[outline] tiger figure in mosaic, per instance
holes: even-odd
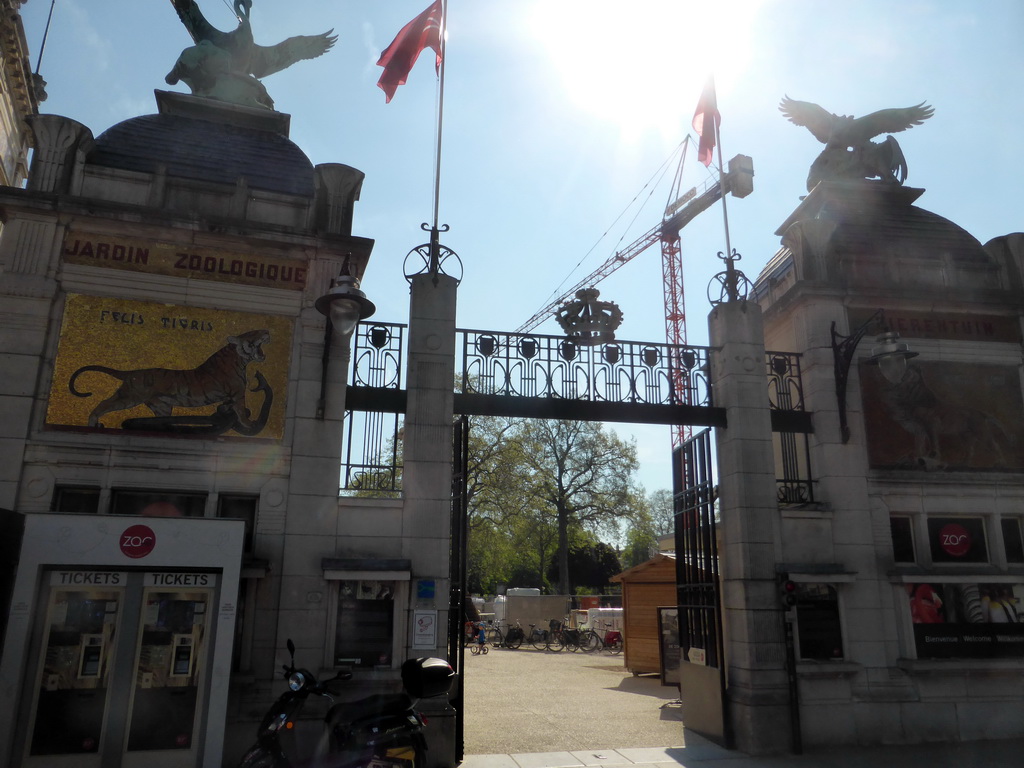
[[[148,407],[156,417],[170,417],[174,408],[196,408],[218,404],[218,413],[227,412],[236,426],[236,430],[248,435],[257,432],[264,426],[252,420],[245,404],[247,385],[247,366],[251,363],[264,361],[266,357],[262,347],[272,339],[269,330],[251,330],[235,336],[228,336],[226,344],[197,367],[189,369],[151,368],[124,371],[100,365],[85,365],[71,375],[68,386],[71,393],[78,397],[89,397],[93,393],[75,388],[78,377],[89,372],[98,372],[119,380],[121,384],[113,394],[95,405],[88,418],[88,427],[101,427],[100,418],[114,411],[130,409],[140,405]],[[265,386],[265,379],[257,373],[257,384]]]

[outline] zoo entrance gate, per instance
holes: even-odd
[[[695,659],[718,671],[720,719],[707,735],[728,744],[730,731],[727,715],[721,607],[714,509],[716,492],[710,428],[727,428],[725,410],[713,404],[709,347],[618,340],[590,347],[561,336],[458,329],[456,353],[461,365],[454,395],[453,468],[448,656],[461,680],[454,697],[457,759],[463,758],[462,673],[464,669],[461,618],[466,572],[468,491],[469,416],[485,416],[674,425],[705,428],[673,450],[673,488],[681,662]],[[401,464],[397,445],[408,396],[404,383],[406,325],[385,323],[360,323],[354,333],[351,378],[346,394],[346,441],[342,491],[400,495]],[[777,469],[777,495],[780,503],[813,502],[813,485],[809,469],[810,415],[804,408],[798,353],[765,352],[766,404],[770,409]]]

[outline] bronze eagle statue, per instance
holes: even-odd
[[[902,184],[907,176],[907,164],[897,141],[889,135],[884,143],[876,143],[869,140],[879,134],[900,132],[921,124],[935,113],[933,108],[923,102],[912,107],[883,109],[859,118],[831,114],[817,104],[791,99],[787,96],[780,102],[779,109],[785,117],[798,126],[806,127],[826,147],[812,165],[807,181],[808,192],[821,180],[840,180],[880,178],[883,182]]]
[[[170,0],[179,18],[196,44],[184,50],[165,81],[173,85],[182,80],[190,87],[194,95],[250,106],[273,108],[273,101],[259,79],[282,70],[301,60],[316,58],[330,49],[338,39],[331,30],[318,35],[294,36],[272,46],[257,45],[254,41],[250,23],[252,0],[234,0],[233,7],[240,25],[234,30],[226,32],[214,28],[205,18],[195,0]]]

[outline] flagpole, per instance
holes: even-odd
[[[726,247],[726,257],[731,258],[732,254],[727,207],[726,202],[727,192],[725,171],[722,159],[722,144],[720,134],[720,116],[713,119],[718,159],[719,183],[722,189],[722,194],[721,198],[723,215],[724,230]],[[716,92],[716,112],[717,110],[717,90]]]
[[[439,205],[442,143],[445,75],[446,63],[446,29],[448,0],[442,0],[441,27],[439,33],[439,45],[441,60],[439,72],[438,104],[437,117],[433,200],[432,221],[430,244],[430,273],[435,276],[439,270]]]
[[[38,76],[40,72],[41,62],[46,44],[54,10],[56,0],[52,0],[43,34],[42,40],[40,46],[37,62],[34,74]]]

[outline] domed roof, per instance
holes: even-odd
[[[779,280],[799,263],[800,279],[834,281],[850,287],[891,289],[895,287],[964,291],[999,289],[1004,281],[1003,267],[973,235],[947,218],[912,205],[924,190],[868,181],[855,182],[822,182],[810,193],[777,231],[783,238],[783,248],[760,275],[758,281]]]
[[[250,188],[310,197],[314,196],[314,167],[304,153],[284,135],[274,131],[174,114],[155,114],[131,118],[113,126],[96,138],[94,149],[88,154],[87,163],[123,170],[154,173],[163,165],[168,176],[234,185],[240,177],[245,177]]]
[[[957,224],[939,215],[915,206],[892,206],[844,213],[831,240],[840,249],[851,254],[870,254],[874,259],[884,258],[902,259],[913,258],[929,261],[939,261],[951,257],[956,260],[986,264],[992,260],[985,252],[979,240]]]

